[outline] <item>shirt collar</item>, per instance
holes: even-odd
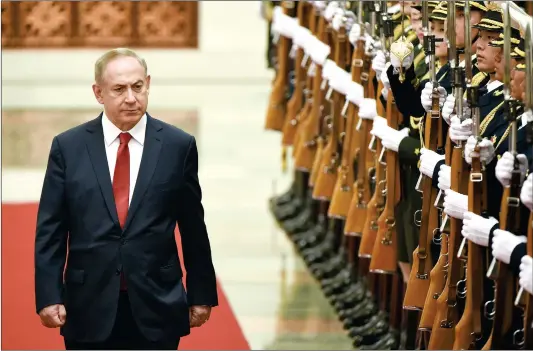
[[[489,93],[499,88],[499,87],[503,85],[504,84],[500,81],[498,80],[494,80],[487,84],[487,92]]]
[[[123,132],[111,122],[107,116],[104,110],[102,117],[102,124],[105,142],[108,147],[112,142]],[[146,112],[134,127],[127,132],[131,134],[132,138],[134,139],[142,145],[144,145],[145,136],[147,120]]]

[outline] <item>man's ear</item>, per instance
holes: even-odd
[[[103,104],[104,103],[102,95],[102,89],[99,85],[95,84],[92,85],[93,92],[97,101],[101,104]]]
[[[149,75],[147,75],[146,80],[146,88],[148,94],[150,89],[151,76]]]

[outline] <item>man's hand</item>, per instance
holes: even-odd
[[[190,326],[191,328],[203,326],[202,325],[209,320],[210,315],[211,311],[211,307],[209,306],[193,306],[191,307],[190,308],[190,317],[189,315],[190,322]]]
[[[60,304],[54,304],[56,305],[51,305],[44,308],[39,312],[40,319],[42,324],[46,327],[51,328],[56,328],[60,327],[64,325],[66,320],[66,311],[64,305]]]

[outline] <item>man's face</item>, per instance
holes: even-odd
[[[492,73],[495,69],[495,56],[501,49],[490,46],[489,43],[495,39],[499,38],[499,33],[481,30],[478,38],[476,44],[477,65],[480,71],[487,73]]]
[[[524,92],[523,90],[525,83],[525,71],[519,71],[515,69],[514,68],[511,72],[511,79],[510,84],[511,92],[511,96],[515,99],[521,100]],[[513,60],[516,68],[516,60]]]
[[[465,18],[463,10],[456,10],[456,23],[455,27],[456,35],[456,46],[459,48],[465,48],[464,34]],[[481,21],[482,17],[481,12],[477,11],[470,11],[470,18],[469,25],[471,29],[471,39],[473,40],[478,32],[479,31],[471,26],[477,24]]]
[[[145,74],[144,68],[134,57],[118,57],[107,64],[107,66],[104,70],[102,80],[93,86],[93,90],[96,98],[99,103],[104,105],[104,109],[107,116],[120,128],[123,126],[128,129],[134,126],[144,114],[147,108],[150,82],[150,77]]]
[[[445,29],[444,22],[440,21],[432,21],[430,27],[431,25],[431,31],[436,38],[440,39],[444,39],[445,37]],[[435,56],[439,58],[448,56],[447,55],[447,44],[445,40],[441,42],[436,43],[435,48]]]
[[[401,11],[405,11],[406,12],[402,12],[406,15],[410,15],[412,9],[411,5],[417,5],[415,4],[421,1],[400,1],[401,9]]]
[[[424,36],[423,29],[422,16],[421,12],[414,8],[411,8],[411,14],[410,16],[411,20],[412,28],[416,33],[417,36],[420,41],[422,41]]]
[[[503,48],[495,48],[498,52],[495,56],[495,79],[503,82],[504,73],[506,60],[504,59],[503,52]],[[518,61],[514,60],[510,60],[510,69],[512,73]]]

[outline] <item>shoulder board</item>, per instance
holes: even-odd
[[[471,85],[472,84],[474,86],[479,86],[488,76],[489,75],[484,72],[479,72],[473,76]]]

